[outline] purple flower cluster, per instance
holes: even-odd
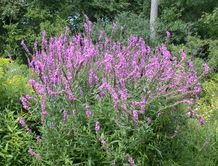
[[[66,124],[68,118],[68,114],[66,110],[64,110],[63,115],[63,119]]]
[[[187,59],[185,52],[181,49],[180,57],[173,56],[167,48],[165,43],[154,49],[149,47],[142,38],[131,35],[128,40],[128,42],[125,46],[118,42],[114,42],[102,32],[100,32],[99,40],[94,42],[91,38],[92,28],[92,23],[87,19],[84,27],[87,35],[79,33],[70,38],[69,35],[69,28],[66,29],[66,32],[58,37],[52,37],[47,41],[45,32],[43,33],[41,50],[38,50],[36,42],[34,45],[34,53],[29,65],[38,79],[29,81],[36,93],[42,96],[41,98],[42,120],[44,121],[47,115],[46,106],[46,98],[55,95],[60,95],[65,96],[67,102],[70,104],[77,100],[85,100],[84,93],[90,93],[83,90],[89,88],[90,92],[94,87],[98,92],[100,100],[106,96],[110,96],[116,109],[122,108],[126,108],[124,112],[131,115],[134,122],[138,123],[140,114],[146,113],[145,106],[159,99],[165,99],[169,105],[184,103],[191,105],[193,104],[192,99],[201,92],[201,88],[199,80],[201,76],[198,76],[194,68],[192,61]],[[85,113],[87,118],[91,118],[92,112],[87,104]],[[29,110],[28,101],[22,98],[23,107]],[[205,72],[202,75],[208,74],[210,68],[204,63]],[[138,101],[133,100],[135,95],[144,100]],[[170,32],[166,32],[169,39],[171,35]],[[168,99],[175,97],[177,97],[176,101]],[[112,35],[116,26],[113,25]],[[64,120],[68,117],[64,113]],[[80,84],[82,78],[83,83]],[[28,51],[26,47],[23,48]]]
[[[30,156],[34,156],[38,161],[39,159],[40,161],[41,157],[38,153],[34,152],[32,148],[29,148],[28,152]]]
[[[88,105],[86,105],[86,112],[85,113],[87,118],[90,118],[92,114],[91,109],[90,111],[90,106]]]
[[[27,95],[23,96],[20,97],[20,101],[21,103],[23,108],[27,111],[29,111],[30,107],[30,102],[32,98],[31,96]]]
[[[25,128],[28,132],[32,132],[32,131],[28,126],[23,118],[19,118],[19,120],[18,121],[21,126]]]
[[[134,159],[133,159],[129,154],[127,158],[129,163],[131,166],[136,166]]]
[[[99,133],[100,129],[100,122],[98,121],[96,121],[95,125],[95,129],[96,133]]]

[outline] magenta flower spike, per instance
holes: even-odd
[[[133,119],[136,124],[138,124],[138,111],[137,110],[133,110],[132,112],[133,116]]]
[[[68,118],[68,114],[66,110],[64,110],[63,115],[63,120],[66,124]]]
[[[204,125],[205,123],[205,122],[202,116],[201,117],[200,115],[199,120],[200,125]]]
[[[171,37],[171,33],[168,31],[166,31],[166,35],[168,39]]]
[[[205,71],[204,72],[206,76],[209,72],[209,67],[205,62],[203,65]]]
[[[90,106],[88,105],[86,105],[86,112],[85,113],[87,118],[90,118],[92,114],[91,109],[90,111]]]
[[[95,129],[96,133],[99,133],[100,129],[100,125],[99,121],[96,121],[95,125]]]
[[[136,166],[134,159],[129,155],[128,156],[128,161],[131,166]]]

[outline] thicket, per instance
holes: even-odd
[[[158,20],[156,24],[157,36],[155,41],[151,41],[149,37],[149,21],[150,2],[141,0],[131,1],[126,0],[105,2],[101,0],[81,1],[66,0],[62,1],[38,0],[16,0],[12,1],[0,0],[0,56],[6,58],[0,58],[0,161],[0,165],[70,165],[74,164],[87,165],[114,165],[150,165],[218,165],[217,157],[218,151],[217,137],[218,85],[217,73],[218,69],[217,36],[218,1],[214,0],[172,0],[164,1],[160,0]],[[85,30],[83,28],[84,14],[93,22],[93,31],[91,32],[91,23],[87,22]],[[206,63],[209,67],[209,75],[202,77],[208,69]],[[64,35],[64,29],[67,25],[69,28]],[[23,64],[28,64],[32,72]],[[27,52],[23,51],[22,45]],[[168,35],[166,40],[166,30]]]
[[[203,117],[194,110],[194,106],[197,97],[201,90],[200,81],[209,71],[207,64],[203,64],[203,71],[199,76],[194,68],[192,60],[187,58],[187,55],[182,50],[179,57],[174,56],[169,52],[165,43],[153,49],[146,45],[143,39],[139,37],[130,36],[126,45],[111,40],[115,29],[115,24],[113,25],[111,35],[107,36],[102,30],[97,41],[93,41],[91,37],[92,31],[92,23],[87,20],[84,26],[86,32],[84,36],[81,33],[69,38],[69,29],[63,34],[58,37],[53,37],[47,40],[45,32],[43,33],[41,50],[35,44],[33,57],[29,64],[35,76],[29,81],[36,94],[32,96],[22,96],[26,99],[22,103],[24,108],[28,110],[30,114],[33,114],[42,120],[37,122],[41,124],[33,134],[35,138],[41,138],[36,143],[32,142],[28,152],[33,158],[33,165],[50,165],[54,164],[63,165],[81,164],[90,165],[114,165],[126,164],[135,165],[152,165],[163,164],[163,159],[166,160],[169,156],[166,154],[165,143],[169,144],[174,142],[174,137],[186,127],[188,118],[192,117],[198,120],[200,126],[205,123]],[[26,125],[25,120],[21,117],[20,124],[29,132],[34,131]],[[29,52],[25,45],[24,49]],[[34,101],[33,105],[30,104]]]

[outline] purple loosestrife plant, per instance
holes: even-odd
[[[92,114],[91,109],[90,111],[90,106],[88,105],[86,105],[86,112],[85,113],[87,118],[90,118]]]
[[[30,100],[33,98],[31,96],[27,95],[26,96],[22,96],[20,97],[20,101],[22,105],[23,108],[27,111],[29,111],[30,107]]]
[[[34,152],[32,148],[29,148],[28,152],[30,156],[34,156],[37,160],[40,160],[41,159],[40,155],[35,152]]]
[[[128,154],[128,158],[127,156],[129,164],[132,166],[136,166],[136,165],[133,158],[129,155]]]
[[[29,132],[33,132],[32,131],[28,126],[23,118],[19,118],[18,123],[19,121],[19,124]]]
[[[64,110],[63,115],[63,120],[66,124],[68,118],[68,114],[66,110]]]
[[[112,41],[112,35],[115,31],[115,24],[112,29],[111,36],[106,36],[102,31],[97,41],[92,41],[92,23],[86,19],[85,27],[85,34],[78,33],[71,37],[67,28],[65,34],[48,39],[47,41],[45,32],[43,35],[40,49],[37,48],[37,41],[34,46],[34,52],[29,63],[35,77],[29,81],[36,93],[34,97],[38,102],[40,106],[35,106],[34,110],[40,109],[41,113],[42,128],[41,133],[43,139],[41,143],[36,145],[42,150],[40,156],[44,159],[50,160],[50,155],[45,148],[64,157],[59,157],[60,163],[68,161],[76,164],[90,162],[97,163],[97,161],[104,163],[109,161],[102,161],[105,159],[121,164],[125,161],[126,155],[130,152],[134,156],[135,162],[129,155],[128,162],[132,165],[147,165],[144,163],[140,163],[141,159],[140,157],[150,152],[143,143],[148,139],[152,142],[156,137],[152,137],[157,119],[166,114],[170,116],[169,110],[174,110],[180,105],[185,105],[188,110],[192,108],[201,89],[200,79],[209,72],[209,67],[204,63],[205,72],[198,75],[194,68],[192,61],[188,59],[184,51],[180,51],[181,57],[175,57],[167,48],[166,42],[155,48],[149,47],[142,38],[131,35],[126,45]],[[67,116],[67,112],[61,110],[72,110],[73,116]],[[29,103],[23,99],[25,109],[29,109]],[[106,145],[107,139],[107,148],[102,148],[98,146],[100,141],[101,145]],[[54,122],[56,127],[52,128],[47,124],[53,124]],[[167,39],[171,36],[167,31]],[[101,120],[101,133],[100,131],[100,122]],[[87,156],[94,157],[87,159]],[[60,122],[64,120],[65,124]],[[21,44],[26,48],[24,43]],[[125,146],[129,143],[129,147]]]
[[[100,125],[99,121],[96,121],[95,125],[95,129],[96,133],[99,133],[100,129]]]

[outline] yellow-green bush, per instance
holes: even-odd
[[[17,166],[30,165],[29,157],[27,152],[28,150],[28,144],[32,139],[31,135],[27,132],[20,126],[18,122],[18,118],[12,110],[4,109],[6,110],[1,111],[0,114],[0,165],[3,166]]]
[[[21,95],[30,93],[31,89],[31,88],[28,83],[28,79],[27,77],[29,73],[29,72],[26,66],[24,65],[19,65],[13,61],[9,59],[4,58],[0,58],[0,108],[1,110],[7,107],[13,108],[18,107],[20,106],[19,102],[19,98]]]
[[[19,99],[21,95],[27,94],[31,92],[31,88],[28,83],[28,79],[29,71],[26,65],[20,65],[13,61],[9,59],[5,58],[0,58],[0,165],[18,165],[16,166],[25,165],[29,165],[29,162],[27,150],[28,141],[31,141],[31,137],[18,123],[19,114],[22,114],[21,106]]]
[[[210,79],[202,84],[203,92],[202,96],[198,102],[198,108],[197,106],[198,111],[200,111],[203,115],[206,120],[209,120],[212,116],[215,111],[218,111],[218,74],[214,74]]]

